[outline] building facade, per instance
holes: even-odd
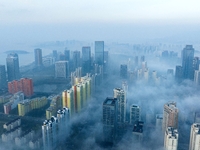
[[[139,106],[138,105],[134,105],[134,104],[130,106],[130,124],[133,125],[134,125],[136,121],[140,121],[141,119],[141,111]]]
[[[0,88],[4,88],[7,87],[7,83],[6,74],[5,65],[0,65]]]
[[[125,123],[126,119],[126,95],[124,90],[120,88],[115,88],[114,90],[113,88],[114,95],[114,99],[115,97],[118,101],[118,109],[117,113],[118,111],[117,118],[117,122],[120,123]]]
[[[79,67],[81,67],[81,62],[80,51],[74,51],[73,54],[73,64],[74,70]]]
[[[199,150],[200,148],[200,123],[194,123],[193,125],[192,123],[190,135],[190,139],[189,150]]]
[[[200,70],[195,70],[194,75],[194,81],[196,85],[200,85]]]
[[[6,59],[7,69],[8,81],[10,81],[15,80],[20,78],[19,63],[19,61],[18,54],[14,53],[10,54],[9,53]]]
[[[113,143],[115,140],[116,136],[117,120],[117,113],[118,107],[117,109],[118,104],[117,103],[117,99],[115,98],[106,98],[106,99],[103,103],[103,129],[104,139],[106,142]]]
[[[32,79],[26,78],[22,78],[19,80],[15,80],[11,82],[8,82],[8,89],[9,93],[13,94],[18,92],[21,91],[23,92],[25,96],[29,97],[33,95],[33,83]]]
[[[69,50],[66,48],[65,47],[64,53],[65,59],[66,61],[70,61],[70,50]]]
[[[87,75],[86,74],[91,72],[91,48],[89,47],[82,47],[82,67],[83,75]]]
[[[68,61],[57,61],[55,64],[55,78],[68,78],[69,76],[69,66]]]
[[[124,79],[127,79],[128,77],[128,66],[125,64],[121,64],[120,67],[120,77]]]
[[[104,41],[95,41],[95,63],[99,64],[100,65],[104,65]]]
[[[167,128],[168,127],[172,127],[177,129],[178,127],[178,108],[176,106],[176,102],[169,102],[164,105],[163,116],[163,122],[162,127],[163,133]]]
[[[193,76],[194,72],[193,67],[194,51],[194,49],[192,45],[186,45],[186,46],[182,51],[182,61],[183,77],[185,79],[189,79],[193,80]]]
[[[35,59],[35,66],[38,67],[42,66],[43,65],[42,56],[42,49],[38,48],[36,49],[34,49]]]
[[[178,133],[177,129],[176,129],[172,127],[167,127],[169,128],[166,128],[164,140],[164,146],[165,150],[177,150],[178,148]]]

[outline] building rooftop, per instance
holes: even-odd
[[[131,107],[139,108],[139,106],[135,104],[132,104]]]
[[[107,97],[105,101],[104,100],[103,105],[114,105],[117,100],[116,98],[111,98]]]

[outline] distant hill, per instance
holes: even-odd
[[[12,53],[22,54],[26,54],[30,53],[24,50],[10,50],[3,53],[9,54]]]

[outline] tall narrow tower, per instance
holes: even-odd
[[[192,45],[186,45],[186,46],[182,51],[182,61],[183,77],[185,79],[193,79],[194,70],[193,67],[194,51],[194,49]]]
[[[178,146],[178,133],[177,129],[171,127],[167,127],[169,128],[166,128],[164,142],[164,146],[165,150],[177,150]]]
[[[38,67],[42,66],[43,65],[42,58],[42,49],[38,48],[34,50],[35,56],[35,66]]]
[[[10,54],[9,54],[6,59],[7,67],[8,81],[12,81],[13,80],[18,79],[20,78],[19,63],[18,54],[14,53]]]
[[[104,63],[104,41],[95,41],[95,62],[100,65],[103,65]]]
[[[140,108],[140,107],[136,105],[131,105],[130,108],[130,124],[133,125],[134,125],[136,121],[141,121],[141,117],[140,113],[141,115]]]
[[[80,55],[80,51],[74,51],[73,54],[73,65],[74,63],[73,67],[74,65],[74,70],[79,67],[81,66]]]
[[[200,144],[200,123],[194,123],[191,127],[190,137],[190,141],[189,150],[199,150]]]
[[[6,76],[5,65],[0,65],[0,88],[5,88],[7,85]]]
[[[104,138],[106,142],[110,142],[113,143],[115,139],[116,135],[117,121],[117,99],[115,98],[106,98],[106,99],[103,103],[103,128]]]
[[[82,47],[82,65],[83,75],[87,75],[85,74],[90,73],[91,67],[91,48],[89,47]]]
[[[123,89],[119,88],[116,88],[113,90],[114,94],[114,99],[115,97],[118,101],[118,109],[117,122],[120,123],[125,123],[126,119],[126,98],[125,91]]]
[[[163,123],[162,128],[163,132],[165,131],[167,127],[172,127],[177,129],[178,127],[178,108],[176,106],[176,102],[169,102],[164,105],[163,116]]]

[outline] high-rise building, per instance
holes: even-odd
[[[162,129],[163,115],[164,114],[156,114],[156,128],[161,130]]]
[[[74,70],[79,67],[81,67],[80,53],[80,51],[74,51],[73,54],[73,62]]]
[[[118,102],[117,121],[119,123],[125,123],[126,119],[126,95],[124,90],[120,88],[116,88],[113,90],[114,94],[114,98],[117,98]]]
[[[0,65],[0,88],[5,88],[7,86],[6,73],[5,69],[5,65]]]
[[[8,82],[8,92],[12,94],[14,94],[21,91],[23,92],[25,96],[29,97],[33,95],[33,83],[32,79],[28,78],[22,78],[19,80],[13,80],[12,82]]]
[[[20,80],[22,87],[22,92],[23,92],[25,96],[29,97],[33,95],[33,83],[32,79],[26,78],[21,78]]]
[[[120,77],[124,79],[127,79],[128,77],[128,68],[126,64],[121,64],[120,67]]]
[[[186,45],[186,46],[182,51],[182,61],[183,77],[185,79],[189,79],[193,80],[193,73],[194,75],[193,71],[194,73],[193,67],[194,51],[194,49],[192,45]]]
[[[95,41],[95,63],[99,64],[100,65],[104,65],[104,41]]]
[[[164,105],[163,116],[163,121],[162,128],[163,132],[165,131],[167,127],[172,127],[177,129],[178,127],[178,108],[176,106],[176,102],[169,102]]]
[[[6,59],[7,67],[8,81],[12,81],[13,80],[18,79],[20,78],[19,63],[18,54],[14,53],[10,54],[9,53]]]
[[[68,78],[69,74],[69,66],[68,61],[57,61],[55,64],[55,77],[58,78]]]
[[[53,57],[56,62],[58,59],[58,57],[57,50],[53,50]]]
[[[177,150],[178,148],[178,133],[177,129],[176,129],[172,127],[167,127],[165,133],[164,142],[164,146],[165,150]]]
[[[190,135],[190,139],[189,150],[199,150],[200,146],[200,123],[194,123],[193,125],[192,123]]]
[[[74,92],[72,88],[68,90],[64,90],[62,93],[62,101],[63,107],[68,107],[70,112],[70,116],[73,116],[75,114],[75,110],[74,97]]]
[[[137,121],[134,123],[133,132],[132,130],[133,137],[132,138],[134,143],[138,142],[142,142],[143,138],[143,128],[144,122],[142,121]]]
[[[199,57],[194,57],[193,62],[193,78],[194,80],[195,71],[198,70],[199,70],[199,63],[200,65],[199,61]]]
[[[56,149],[59,144],[59,143],[63,142],[63,140],[67,137],[67,133],[63,134],[64,131],[68,131],[65,129],[68,128],[69,116],[69,109],[64,107],[64,108],[58,110],[55,116],[51,116],[50,119],[44,121],[42,127],[42,132],[43,150],[52,150]]]
[[[70,61],[70,49],[69,51],[66,47],[64,53],[65,59],[66,61]]]
[[[175,74],[175,78],[177,82],[181,82],[183,78],[183,70],[182,66],[176,66]]]
[[[130,124],[133,125],[134,125],[136,121],[140,121],[141,119],[141,112],[139,111],[141,111],[139,106],[135,105],[131,105],[130,108]]]
[[[106,98],[106,99],[103,103],[103,128],[104,140],[107,142],[113,143],[115,140],[116,136],[117,120],[117,113],[118,107],[117,109],[118,104],[117,103],[117,99],[115,98]]]
[[[199,63],[200,65],[199,61],[199,57],[194,57],[193,62],[193,69],[195,70],[199,70]]]
[[[38,48],[36,49],[34,49],[35,57],[35,66],[37,67],[41,67],[43,65],[42,56],[42,49]]]
[[[90,73],[91,67],[91,48],[89,47],[82,47],[82,67],[83,75],[87,75],[85,74]]]
[[[194,81],[196,85],[200,85],[200,70],[195,70],[194,77]]]

